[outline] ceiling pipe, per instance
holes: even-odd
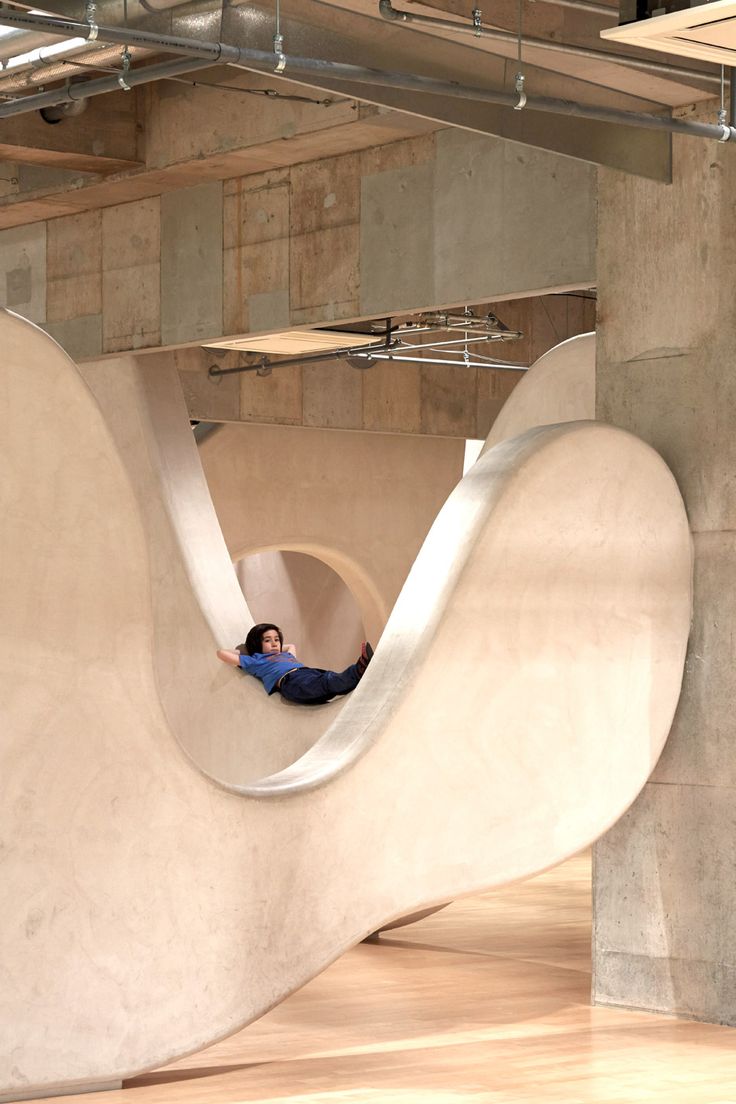
[[[39,110],[90,98],[97,95],[124,90],[158,80],[187,73],[205,68],[211,64],[210,60],[196,59],[190,57],[148,66],[99,79],[71,84],[65,87],[34,95],[25,96],[13,101],[0,105],[0,118],[12,116],[35,110]]]
[[[619,17],[619,11],[618,6],[614,7],[595,3],[588,0],[532,0],[532,3],[537,2],[550,4],[554,6],[573,9],[617,21]]]
[[[725,124],[710,124],[668,117],[581,104],[556,98],[527,96],[522,104],[520,93],[486,89],[410,74],[394,73],[320,59],[283,56],[283,66],[274,53],[250,48],[183,38],[130,29],[95,26],[95,34],[102,41],[147,47],[199,59],[204,63],[223,63],[258,73],[264,72],[291,80],[307,74],[318,86],[321,78],[394,88],[504,105],[517,110],[523,109],[682,134],[725,142],[736,137],[736,128]],[[59,29],[70,36],[88,36],[94,32],[88,25],[75,21],[1,11],[0,24],[38,29]],[[60,92],[50,92],[37,96],[31,96],[0,106],[0,118],[66,101]],[[115,77],[107,81],[94,81],[74,86],[81,91],[74,99],[115,90]],[[129,76],[165,69],[158,66],[130,72]],[[138,83],[145,83],[158,77],[144,77]]]
[[[18,55],[37,49],[49,46],[49,32],[42,32],[13,31],[0,37],[0,68],[4,67],[8,60]]]
[[[705,86],[715,88],[720,84],[717,76],[695,69],[618,54],[528,37],[521,40],[530,48],[563,53],[601,62],[606,61],[677,79],[696,80]],[[130,31],[135,30],[138,22],[154,11],[180,9],[183,17],[189,9],[195,24],[210,15],[216,15],[219,24],[220,11],[219,6],[204,14],[200,6],[195,7],[190,0],[128,0],[128,18],[126,26]],[[389,21],[407,23],[426,23],[452,30],[476,33],[476,26],[470,21],[465,24],[399,10],[393,7],[390,0],[380,0],[379,9],[381,16]],[[35,47],[49,44],[44,35],[51,34],[75,37],[70,30],[39,33],[32,23],[23,24],[16,21],[4,25],[22,28],[14,32],[22,39],[24,35],[34,34]],[[117,19],[120,9],[119,0],[100,0],[97,6],[97,23],[118,26]],[[512,32],[480,26],[480,36],[514,46],[518,46],[518,37]],[[537,2],[568,6],[584,5],[614,12],[600,5],[588,4],[588,0],[534,0]],[[89,25],[59,16],[62,25],[69,28]],[[6,43],[9,39],[0,39],[0,59],[8,57]],[[21,48],[20,41],[12,52],[17,54]],[[25,44],[22,49],[35,48]]]
[[[663,76],[677,76],[681,78],[692,79],[714,86],[719,85],[719,78],[706,72],[678,67],[664,62],[651,61],[628,55],[613,54],[609,52],[522,35],[520,39],[517,34],[470,21],[459,22],[394,8],[390,0],[379,0],[379,13],[384,20],[408,25],[413,24],[468,34],[475,37],[510,45],[517,49],[520,42],[523,47],[577,57],[601,63],[611,63]]]
[[[72,53],[32,62],[10,69],[0,70],[0,94],[19,92],[58,81],[64,81],[74,76],[87,75],[90,68],[101,68],[120,67],[120,46],[103,46],[93,50],[86,46]],[[152,51],[137,48],[130,51],[132,61],[139,61],[151,56]]]
[[[190,57],[207,58],[213,63],[229,60],[236,60],[241,51],[236,47],[225,46],[220,43],[141,30],[131,26],[115,26],[91,24],[65,17],[46,17],[27,12],[11,12],[3,9],[0,13],[0,25],[32,30],[43,29],[48,33],[60,34],[70,38],[78,37],[122,45],[145,47],[163,52],[168,52]],[[259,54],[273,62],[273,54],[261,51],[254,51]]]
[[[181,18],[192,24],[192,32],[203,38],[208,37],[204,29],[205,22],[211,23],[212,29],[220,27],[221,5],[217,0],[206,0],[207,6],[204,10],[200,0],[125,0],[124,5],[118,0],[91,0],[94,11],[93,17],[97,22],[137,27],[145,21],[160,27],[162,23]],[[50,45],[48,32],[40,32],[27,30],[14,30],[0,36],[0,68],[5,67],[12,58]],[[85,9],[85,0],[57,0],[58,11],[51,13],[33,8],[40,14],[49,14],[62,19],[71,11],[73,18],[79,18],[79,13]],[[54,38],[60,37],[54,32]]]

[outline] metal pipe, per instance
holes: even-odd
[[[519,93],[487,89],[410,74],[395,73],[320,59],[287,57],[283,73],[286,80],[297,74],[309,74],[320,84],[319,77],[408,90],[498,104],[518,109]],[[150,47],[212,62],[223,62],[248,71],[274,73],[274,56],[271,52],[193,39],[186,39],[136,30],[100,26],[95,28],[99,40],[137,46]],[[581,104],[556,98],[528,96],[525,109],[549,113],[713,139],[723,142],[736,138],[736,128],[727,125],[702,123],[668,117]],[[0,24],[54,30],[58,28],[69,36],[89,37],[93,30],[85,23],[3,11],[0,15]],[[0,118],[64,101],[60,93],[49,92],[0,106]],[[103,80],[78,85],[76,99],[97,94],[97,88],[105,92],[114,90],[114,77],[109,88]],[[129,73],[150,72],[154,67]],[[143,77],[140,83],[157,78]],[[172,70],[165,75],[176,75]]]
[[[38,63],[28,63],[15,69],[0,71],[0,93],[4,94],[26,90],[40,84],[47,84],[87,73],[90,68],[105,68],[118,65],[120,58],[120,49],[116,46],[105,46],[95,49],[86,47],[67,55],[55,56],[47,60],[42,58]],[[152,51],[137,48],[130,51],[133,59],[139,61],[151,55]]]
[[[414,348],[431,349],[444,348],[452,346],[461,346],[481,343],[496,342],[507,340],[517,340],[523,335],[517,331],[508,331],[502,334],[473,336],[470,330],[469,335],[463,338],[441,341],[420,342],[416,345],[404,343],[403,348]]]
[[[728,67],[729,89],[729,116],[728,121],[731,126],[736,126],[736,68],[732,67]]]
[[[480,362],[457,359],[406,356],[402,353],[375,351],[362,347],[360,353],[354,350],[307,357],[293,357],[286,360],[274,361],[264,358],[256,364],[239,366],[234,368],[220,369],[215,366],[210,367],[208,375],[212,378],[233,374],[252,372],[269,375],[272,369],[342,359],[363,359],[367,361],[378,360],[463,367],[497,369],[515,371],[527,371],[529,366],[514,363],[485,361]]]
[[[613,54],[603,51],[526,36],[483,25],[477,26],[471,22],[462,23],[394,8],[390,0],[379,0],[379,13],[385,20],[407,24],[416,24],[470,34],[476,37],[504,43],[517,47],[520,41],[524,47],[570,55],[598,62],[607,62],[657,74],[698,79],[707,84],[718,85],[718,78],[696,70],[681,68],[662,62],[646,60],[628,55]]]
[[[389,73],[346,64],[321,60],[287,57],[286,79],[297,74],[311,74],[358,83],[371,84],[483,102],[495,103],[517,109],[519,101],[518,93],[484,89],[410,74]],[[668,117],[581,104],[556,98],[527,96],[526,109],[567,116],[575,116],[606,122],[726,141],[736,137],[736,128],[718,124],[701,123]],[[236,67],[256,72],[273,71],[273,55],[247,48],[238,49],[239,61],[229,60],[232,47],[223,46],[222,60]]]
[[[608,62],[673,77],[698,80],[707,85],[718,86],[718,77],[696,70],[680,68],[661,62],[651,61],[538,39],[522,37],[522,45],[560,53],[567,53],[601,62]],[[195,44],[208,47],[213,61],[221,60],[216,45],[224,49],[224,45],[142,31],[132,28],[100,27],[99,36],[108,42],[155,47],[184,55],[191,52],[193,56],[205,56],[200,52],[190,49]],[[45,28],[44,33],[62,34],[68,37],[89,37],[90,27],[86,23],[70,19],[38,16],[30,13],[2,11],[0,15],[0,25],[32,30]],[[379,0],[379,12],[390,21],[409,22],[427,21],[445,24],[455,30],[462,29],[465,25],[400,11],[392,7],[391,0]],[[514,45],[518,37],[511,32],[481,28],[483,36]],[[293,68],[297,59],[287,59],[287,63]],[[222,56],[222,61],[232,61],[236,59]],[[261,54],[271,60],[271,55],[256,51]],[[467,29],[472,30],[472,24],[467,24]],[[231,52],[238,47],[230,47]]]
[[[3,72],[19,72],[36,64],[50,63],[54,57],[65,57],[88,47],[85,40],[78,37],[72,38],[65,38],[53,43],[48,42],[31,51],[20,53],[9,58],[2,63]]]
[[[37,16],[31,13],[0,11],[0,24],[23,29],[42,29],[47,33],[60,34],[69,38],[78,37],[130,46],[141,46],[190,57],[207,58],[214,62],[220,61],[224,46],[219,43],[211,43],[201,40],[182,38],[154,32],[147,32],[135,28],[92,25],[74,19]],[[236,61],[239,52],[237,47],[227,47],[230,56]],[[265,58],[272,59],[272,54],[258,51]]]
[[[452,360],[445,358],[412,357],[401,354],[372,353],[370,354],[358,354],[376,360],[382,360],[441,365],[450,366],[487,368],[520,371],[526,371],[529,366],[503,362],[495,362],[486,361],[480,362],[457,359]]]
[[[142,19],[149,19],[165,9],[174,8],[191,8],[199,14],[201,2],[195,6],[191,0],[125,0],[124,5],[118,0],[96,0],[97,7],[96,18],[99,22],[115,24],[125,21],[128,25],[137,25]],[[49,45],[47,34],[40,34],[23,30],[16,30],[0,37],[0,67],[6,60],[14,55],[29,52],[40,47]],[[51,12],[46,8],[32,7],[33,13],[50,15],[63,19],[66,12],[71,11],[76,19],[85,5],[83,0],[58,0],[54,7],[59,9]],[[212,0],[213,25],[220,26],[220,6],[217,0]]]
[[[8,59],[19,54],[50,45],[49,38],[50,32],[43,32],[35,33],[23,31],[15,31],[8,35],[0,37],[0,70]],[[55,38],[64,36],[53,35]]]
[[[0,105],[0,118],[3,118],[68,102],[74,102],[97,95],[118,91],[154,81],[208,67],[211,63],[207,60],[188,58],[184,58],[128,71],[123,78],[122,74],[79,83],[35,95],[28,96]]]
[[[612,19],[614,21],[618,20],[619,14],[618,7],[612,7],[605,5],[595,3],[588,0],[532,0],[532,2],[537,2],[546,3],[558,7],[569,8]]]

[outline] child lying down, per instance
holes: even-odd
[[[262,622],[254,626],[249,632],[244,643],[235,651],[221,649],[217,651],[218,658],[229,665],[238,666],[263,682],[266,693],[272,694],[278,691],[287,701],[308,705],[325,703],[335,696],[346,694],[355,689],[373,655],[371,644],[364,641],[358,660],[340,673],[306,666],[296,658],[294,645],[283,645],[283,633],[277,625]]]

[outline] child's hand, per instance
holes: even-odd
[[[290,653],[296,658],[296,649],[294,644],[288,644],[283,647],[282,651]]]

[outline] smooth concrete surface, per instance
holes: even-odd
[[[20,227],[0,231],[0,303],[38,323],[46,321],[46,300],[47,290],[46,269],[47,235],[46,224]]]
[[[223,425],[203,439],[199,452],[212,499],[232,560],[269,549],[303,552],[321,559],[341,577],[356,599],[368,639],[376,643],[414,560],[438,512],[462,475],[464,441],[264,425]]]
[[[500,139],[452,128],[405,145],[405,151],[378,151],[374,167],[366,156],[361,181],[359,314],[392,313],[421,301],[435,305],[476,302],[493,297],[511,297],[523,288],[538,293],[568,287],[587,287],[595,280],[595,169],[590,165]]]
[[[295,645],[297,655],[310,665],[340,671],[356,660],[366,635],[358,607],[349,589],[339,575],[316,557],[296,552],[269,551],[248,556],[236,562],[236,574],[255,622],[276,622],[288,635],[287,642]]]
[[[662,454],[678,481],[687,508],[696,551],[694,620],[680,701],[665,758],[627,818],[595,850],[594,999],[600,1003],[637,1007],[736,1025],[733,945],[736,934],[736,824],[733,813],[736,676],[733,647],[736,509],[736,378],[733,367],[736,315],[733,290],[736,273],[736,226],[732,217],[736,170],[733,151],[675,136],[673,140],[673,184],[667,189],[607,172],[600,174],[599,231],[599,343],[596,376],[598,418],[636,432]],[[622,880],[630,908],[620,909]]]
[[[579,420],[593,420],[595,416],[595,332],[573,337],[557,345],[539,358],[530,368],[513,390],[494,422],[486,439],[482,452],[534,426],[554,424]]]
[[[82,358],[99,356],[102,351],[102,318],[101,314],[78,317],[67,321],[47,322],[43,328],[64,348],[73,348],[78,351],[78,356]]]
[[[209,338],[222,331],[223,301],[223,191],[221,182],[212,182],[163,194],[160,201],[161,291],[161,344],[168,344]],[[209,278],[201,279],[205,271]]]
[[[193,439],[175,372],[166,359],[155,355],[137,364],[132,357],[85,364],[79,370],[95,396],[135,494],[136,507],[142,518],[154,585],[151,594],[156,678],[161,701],[186,751],[201,768],[225,783],[244,784],[290,765],[312,746],[344,704],[344,698],[308,711],[294,724],[294,709],[279,699],[269,702],[261,686],[249,678],[229,674],[202,640],[233,646],[242,641],[252,620],[229,560]],[[203,694],[201,681],[190,674],[197,667],[210,690]]]
[[[8,313],[0,316],[3,394],[9,415],[3,439],[2,620],[0,686],[4,708],[0,837],[5,841],[0,1018],[14,1033],[0,1060],[0,1092],[44,1090],[122,1078],[199,1049],[261,1015],[371,931],[396,917],[543,870],[581,849],[616,821],[642,788],[666,738],[679,693],[691,605],[691,541],[678,489],[666,465],[648,445],[615,427],[586,422],[532,430],[489,451],[467,474],[440,513],[402,590],[369,670],[320,741],[296,765],[250,786],[223,785],[195,764],[193,728],[207,730],[212,743],[228,739],[237,701],[246,742],[269,744],[285,721],[295,729],[312,722],[310,712],[281,706],[231,668],[216,669],[215,644],[230,644],[246,613],[227,553],[207,500],[191,435],[172,400],[164,372],[133,377],[124,361],[95,383],[114,415],[110,424],[68,357],[43,333]]]
[[[437,302],[455,301],[459,290],[464,301],[471,302],[487,294],[480,289],[489,284],[485,266],[494,270],[493,286],[506,295],[533,273],[532,282],[541,289],[569,284],[584,288],[587,272],[595,272],[595,170],[589,165],[504,139],[488,138],[453,127],[437,133],[434,215],[436,229],[435,274]],[[468,256],[477,256],[479,264],[468,264]]]

